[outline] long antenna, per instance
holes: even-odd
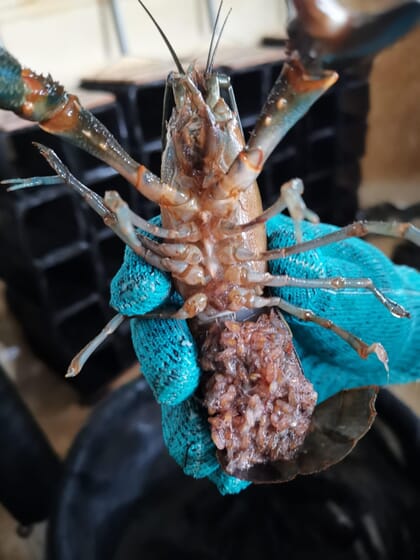
[[[219,4],[218,10],[215,18],[214,21],[211,38],[206,65],[206,73],[208,73],[210,66],[211,55],[216,32],[223,2],[223,0],[221,0]]]
[[[209,73],[211,73],[213,68],[214,60],[216,52],[222,36],[225,26],[230,15],[232,10],[232,8],[230,8],[225,18],[222,26],[217,39],[211,58],[208,70]]]
[[[143,0],[137,0],[155,25],[163,39],[168,48],[173,59],[176,65],[178,70],[180,74],[186,74],[177,55],[169,40],[151,13],[142,1]]]

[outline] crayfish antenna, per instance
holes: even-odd
[[[223,0],[221,0],[219,4],[218,10],[214,21],[211,38],[208,53],[205,70],[205,74],[209,73],[210,66],[210,62],[212,59],[213,46],[215,38],[216,31],[218,24],[222,7],[223,3]]]
[[[179,59],[175,51],[168,38],[152,14],[142,1],[143,0],[138,0],[140,4],[145,11],[148,15],[156,27],[163,39],[168,48],[178,70],[180,74],[186,74]]]
[[[230,8],[224,20],[222,25],[212,53],[211,52],[211,57],[206,66],[206,73],[212,73],[214,62],[215,57],[221,38],[226,25],[228,19],[231,13],[232,9]],[[222,5],[222,2],[221,2],[219,11]],[[216,20],[215,26],[217,25],[217,21]],[[210,47],[211,49],[212,45],[211,43]],[[213,36],[212,38],[212,43],[213,41]],[[210,50],[209,52],[209,57],[210,55]]]

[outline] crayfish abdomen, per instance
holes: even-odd
[[[240,477],[241,473],[258,464],[281,460],[288,461],[295,458],[301,447],[308,431],[318,395],[304,375],[293,346],[292,335],[285,321],[280,318],[275,310],[257,316],[256,321],[213,323],[209,329],[203,346],[201,364],[205,374],[204,388],[205,404],[208,409],[212,438],[219,452],[220,458],[227,472]]]

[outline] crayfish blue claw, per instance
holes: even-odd
[[[21,76],[22,68],[20,64],[7,50],[0,46],[0,108],[6,110],[18,111],[24,101],[25,95],[25,85]]]

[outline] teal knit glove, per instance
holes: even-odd
[[[374,354],[363,361],[346,343],[331,332],[313,323],[305,323],[293,317],[287,316],[288,321],[294,335],[295,346],[302,362],[305,374],[315,386],[319,402],[342,390],[368,385],[381,385],[410,382],[420,379],[420,364],[417,356],[420,346],[420,273],[408,267],[395,265],[379,250],[362,240],[352,238],[314,250],[274,261],[270,265],[271,274],[285,274],[302,278],[318,278],[342,276],[356,278],[370,278],[383,293],[403,306],[410,314],[411,318],[394,318],[369,290],[359,289],[338,291],[330,290],[286,288],[272,290],[274,295],[280,296],[296,306],[307,308],[356,335],[367,343],[380,342],[387,351],[389,358],[389,375]],[[268,222],[267,231],[269,248],[274,249],[294,244],[294,232],[288,217],[278,216]],[[303,242],[325,235],[339,228],[323,224],[315,225],[304,222],[302,226]]]
[[[196,478],[209,477],[215,483],[222,494],[236,493],[248,486],[248,482],[241,481],[224,473],[216,458],[216,450],[211,438],[207,418],[202,407],[192,395],[199,384],[200,370],[195,342],[185,321],[177,320],[139,319],[131,319],[131,330],[134,348],[143,373],[161,407],[163,436],[170,454],[183,469],[185,473]],[[127,247],[123,264],[111,283],[111,306],[126,316],[142,315],[166,303],[173,303],[177,298],[171,295],[172,285],[169,276],[148,265]]]
[[[389,354],[389,375],[374,355],[364,361],[344,342],[331,332],[311,323],[304,323],[293,317],[288,317],[305,374],[312,382],[319,395],[319,402],[343,389],[374,384],[380,385],[412,381],[420,378],[420,367],[416,354],[420,346],[420,274],[410,268],[396,266],[379,251],[365,242],[357,239],[349,239],[320,249],[295,255],[269,263],[271,274],[284,274],[304,278],[318,278],[335,276],[370,277],[379,289],[405,307],[411,314],[411,319],[398,319],[393,317],[369,291],[363,289],[340,291],[290,288],[274,289],[273,293],[300,307],[307,308],[349,330],[367,343],[381,342]],[[174,320],[132,319],[131,324],[133,343],[142,371],[162,409],[163,437],[170,453],[187,474],[196,478],[209,477],[223,494],[237,493],[250,483],[226,475],[218,464],[205,412],[193,396],[200,376],[195,343],[185,321]],[[130,316],[144,314],[166,303],[174,303],[170,278],[143,262],[131,250],[127,248],[123,265],[113,280],[111,287],[111,305],[123,314]],[[283,215],[269,221],[267,228],[270,250],[294,244],[294,229],[291,220]],[[325,235],[336,229],[332,226],[302,223],[303,240]]]

